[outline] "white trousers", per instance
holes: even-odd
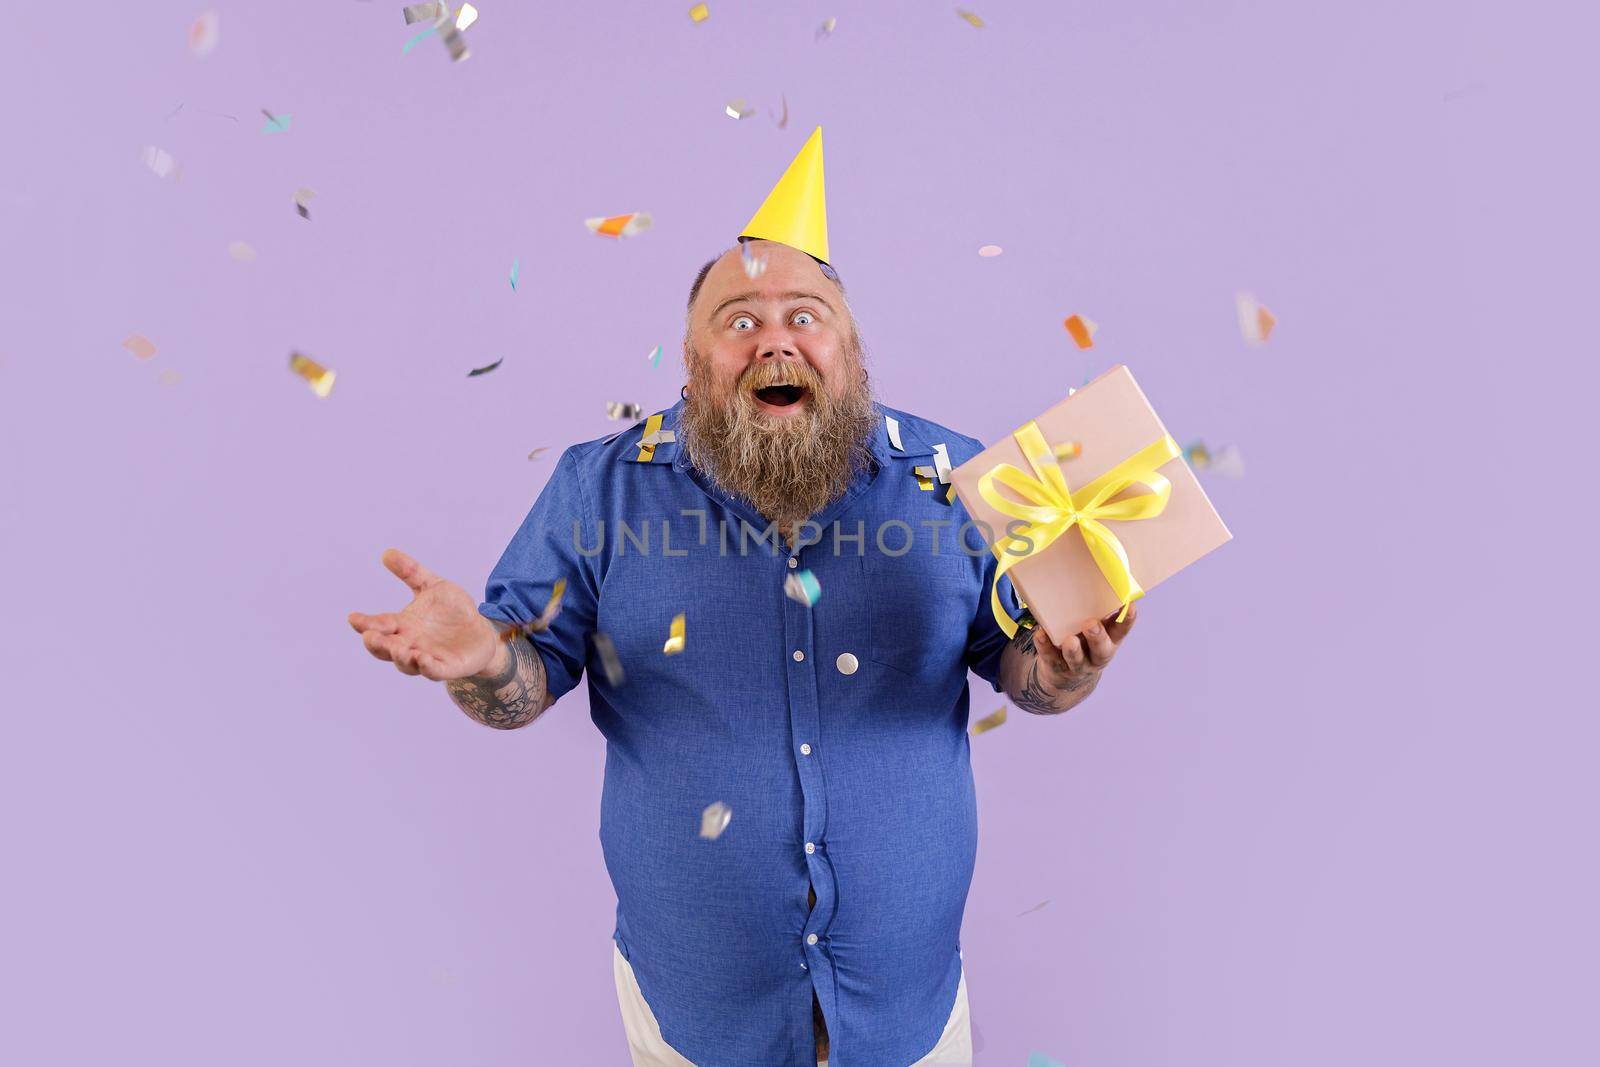
[[[643,996],[632,968],[613,941],[615,982],[622,1016],[634,1067],[696,1067],[663,1040],[659,1026]],[[971,1067],[973,1057],[968,999],[963,968],[951,1014],[940,1038],[933,1050],[909,1067]],[[821,1060],[819,1067],[829,1061]]]

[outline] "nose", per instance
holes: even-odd
[[[795,359],[799,358],[799,353],[793,337],[785,328],[775,325],[765,329],[757,339],[756,358],[760,360],[774,360]]]

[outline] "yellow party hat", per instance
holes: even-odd
[[[813,132],[741,234],[741,238],[770,240],[791,246],[824,263],[829,261],[824,184],[822,133],[820,125]]]

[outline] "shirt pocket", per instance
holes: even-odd
[[[870,553],[863,558],[863,583],[869,598],[870,660],[908,677],[930,684],[945,682],[953,672],[963,677],[969,626],[977,606],[981,574],[975,561],[963,555],[909,554],[897,557]]]

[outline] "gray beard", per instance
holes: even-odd
[[[876,424],[870,388],[864,379],[839,398],[828,396],[820,387],[809,390],[805,411],[796,417],[774,418],[761,413],[741,378],[731,398],[720,397],[701,369],[691,372],[691,386],[678,426],[678,441],[692,464],[724,492],[748,502],[757,513],[787,532],[837,499],[870,460],[869,440]]]

